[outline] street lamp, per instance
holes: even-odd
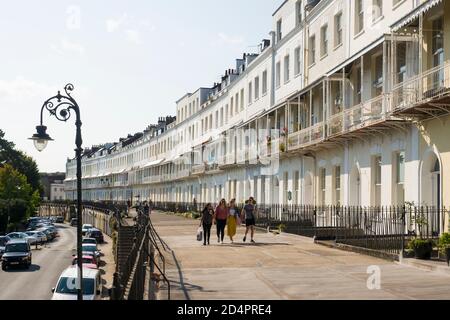
[[[66,122],[70,119],[72,110],[76,116],[76,137],[75,142],[76,146],[77,176],[77,255],[78,275],[77,292],[78,300],[83,300],[82,263],[82,193],[81,168],[82,139],[81,132],[82,123],[80,119],[80,110],[76,101],[72,98],[71,93],[74,89],[73,84],[68,84],[64,87],[65,95],[61,95],[59,90],[57,95],[47,100],[43,105],[41,109],[40,120],[40,125],[36,127],[37,133],[31,137],[37,150],[41,152],[45,149],[49,141],[53,141],[53,139],[46,133],[47,127],[43,125],[43,114],[45,109],[49,112],[51,116],[55,116],[60,121]]]

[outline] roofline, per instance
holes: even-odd
[[[272,17],[276,15],[276,13],[290,0],[285,0],[276,10],[272,15]]]

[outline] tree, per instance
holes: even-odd
[[[26,176],[27,181],[31,186],[32,190],[39,190],[39,193],[42,193],[43,189],[40,180],[40,176],[37,164],[33,159],[21,151],[15,149],[14,143],[9,141],[4,138],[5,134],[0,128],[0,164],[8,164],[12,166],[21,173]]]
[[[31,186],[27,181],[26,176],[8,164],[7,164],[0,168],[0,231],[13,228],[33,214],[39,202],[38,190],[33,190]]]

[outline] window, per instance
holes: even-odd
[[[300,186],[299,188],[300,182],[300,175],[299,171],[295,171],[294,174],[294,184],[293,203],[296,204],[300,204]]]
[[[315,64],[315,57],[316,53],[315,42],[315,35],[312,35],[309,39],[309,49],[310,47],[309,54],[309,64],[310,66],[314,64]]]
[[[435,68],[444,64],[444,45],[443,22],[443,18],[441,17],[434,20],[432,26],[433,24],[432,30],[433,29],[432,37],[433,37],[432,43],[433,65]],[[442,69],[434,74],[434,81],[436,86],[442,86],[445,80],[444,70]]]
[[[288,54],[284,59],[284,81],[285,83],[289,82],[290,78],[290,57]]]
[[[363,31],[364,27],[364,13],[363,0],[356,0],[355,3],[355,34],[358,34]]]
[[[231,97],[230,104],[230,117],[233,117],[234,107],[234,99],[235,98]]]
[[[239,111],[239,93],[236,93],[235,98],[235,113],[237,114]]]
[[[323,168],[321,169],[320,170],[320,197],[321,195],[320,201],[321,199],[321,205],[325,205],[326,197],[326,170],[327,169]]]
[[[342,11],[335,16],[335,44],[334,42],[335,47],[336,47],[342,44],[343,40],[342,18]]]
[[[277,88],[280,87],[281,83],[281,64],[279,61],[276,65],[276,86]]]
[[[254,81],[255,85],[255,89],[254,87],[255,91],[254,93],[255,97],[255,100],[259,99],[259,90],[260,92],[259,83],[259,77],[256,77]]]
[[[241,111],[244,110],[244,89],[241,89],[240,97],[241,99],[240,107]]]
[[[373,190],[372,197],[373,197],[372,204],[376,206],[377,206],[381,205],[381,198],[382,176],[382,160],[381,156],[377,156],[373,157],[372,168]]]
[[[383,13],[383,1],[381,0],[373,0],[372,13],[372,21],[374,22],[381,17],[382,17]]]
[[[282,21],[281,19],[277,21],[277,28],[276,32],[277,42],[281,40],[282,38]]]
[[[297,47],[294,52],[294,72],[295,76],[299,75],[301,72],[301,48],[299,47]]]
[[[249,82],[248,89],[248,104],[251,104],[253,102],[252,97],[253,93],[252,82]]]
[[[302,1],[300,0],[296,2],[296,24],[297,26],[301,24],[302,20]]]
[[[328,54],[328,25],[324,25],[321,29],[321,55],[322,57]]]
[[[267,75],[267,71],[264,71],[262,77],[262,93],[264,96],[267,92],[268,87],[267,84],[268,84],[267,79],[268,81]]]
[[[340,199],[341,185],[341,168],[340,166],[336,166],[334,172],[334,185],[335,197],[334,195],[335,205],[339,206],[341,201]]]
[[[361,69],[360,67],[356,69],[356,104],[360,104],[362,101],[362,82],[361,77],[362,77],[361,73]]]
[[[401,152],[397,154],[396,159],[396,183],[399,184],[404,184],[405,178],[405,152]]]

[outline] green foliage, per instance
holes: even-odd
[[[445,254],[445,250],[446,248],[450,248],[450,233],[445,233],[443,234],[442,234],[439,240],[438,246],[440,251],[440,253]]]
[[[43,191],[42,186],[40,182],[40,176],[37,164],[32,158],[28,156],[20,150],[16,150],[14,143],[9,141],[4,138],[4,133],[0,128],[0,163],[8,164],[12,166],[21,173],[26,176],[26,180],[30,185],[33,190],[39,190],[40,195]]]
[[[410,242],[408,246],[410,249],[414,250],[416,258],[421,259],[429,259],[431,258],[431,254],[434,246],[434,242],[432,240],[416,239],[415,239]]]
[[[29,217],[33,215],[39,203],[39,194],[37,190],[33,191],[32,187],[27,182],[26,176],[22,174],[8,164],[7,164],[0,168],[0,232],[14,227],[18,224],[25,221]]]
[[[280,233],[281,233],[286,229],[286,225],[282,224],[278,225],[279,234]]]

